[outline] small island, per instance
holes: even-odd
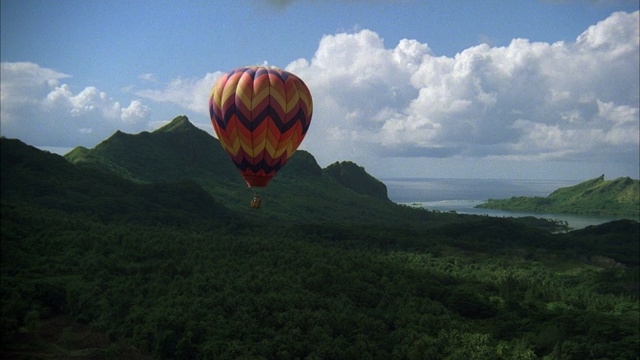
[[[514,197],[507,199],[490,199],[486,202],[476,206],[478,208],[483,208],[510,211],[520,211],[573,214],[615,216],[636,219],[640,216],[640,180],[623,177],[612,180],[605,180],[604,175],[597,178],[586,181],[573,186],[558,189],[546,197]]]

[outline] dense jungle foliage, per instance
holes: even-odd
[[[247,192],[228,188],[226,197],[208,189],[209,184],[179,179],[162,182],[140,180],[140,174],[118,164],[120,175],[95,165],[73,165],[62,157],[42,152],[14,140],[2,139],[0,300],[3,358],[41,358],[132,359],[155,358],[200,359],[639,359],[639,222],[624,220],[564,233],[552,233],[523,220],[443,214],[397,205],[380,197],[354,192],[321,169],[305,153],[290,164],[305,173],[284,173],[267,193],[263,209],[249,210]],[[295,195],[290,201],[275,192],[288,189]],[[365,178],[347,173],[343,178]]]
[[[637,262],[620,263],[609,257],[617,253],[617,247],[638,238],[638,223],[616,222],[617,232],[600,234],[601,228],[590,229],[586,234],[542,235],[550,243],[574,243],[583,249],[582,237],[612,243],[577,256],[572,248],[552,250],[534,245],[511,244],[508,238],[487,238],[498,227],[514,238],[527,231],[504,220],[470,223],[468,229],[448,228],[425,234],[361,227],[355,229],[344,226],[295,226],[273,227],[252,224],[196,221],[174,225],[110,222],[25,205],[2,203],[2,308],[3,354],[21,354],[11,343],[22,332],[37,332],[39,322],[63,313],[105,335],[115,344],[123,341],[140,351],[161,358],[297,358],[462,359],[636,359],[638,355],[638,283],[637,246],[626,244]],[[127,357],[128,347],[112,345],[92,352],[112,358]]]

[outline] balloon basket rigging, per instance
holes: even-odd
[[[250,203],[250,207],[254,209],[259,209],[261,206],[261,200],[260,195],[256,192],[253,197]]]

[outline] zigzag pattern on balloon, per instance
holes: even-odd
[[[312,114],[312,97],[306,85],[296,76],[283,70],[263,67],[247,67],[234,70],[224,75],[217,81],[212,90],[209,103],[212,124],[222,146],[244,177],[272,177],[287,161],[300,144],[308,130]]]

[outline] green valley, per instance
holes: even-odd
[[[213,137],[192,125],[185,117],[179,117],[158,131],[133,134],[118,132],[92,149],[77,148],[63,157],[39,150],[14,139],[1,139],[0,309],[2,316],[2,358],[167,359],[638,359],[640,315],[639,309],[640,223],[624,219],[575,231],[557,233],[543,220],[489,217],[433,212],[392,203],[386,196],[386,187],[357,164],[345,160],[322,169],[309,152],[298,151],[265,190],[260,190],[264,206],[258,210],[248,207],[254,190],[248,188]]]

